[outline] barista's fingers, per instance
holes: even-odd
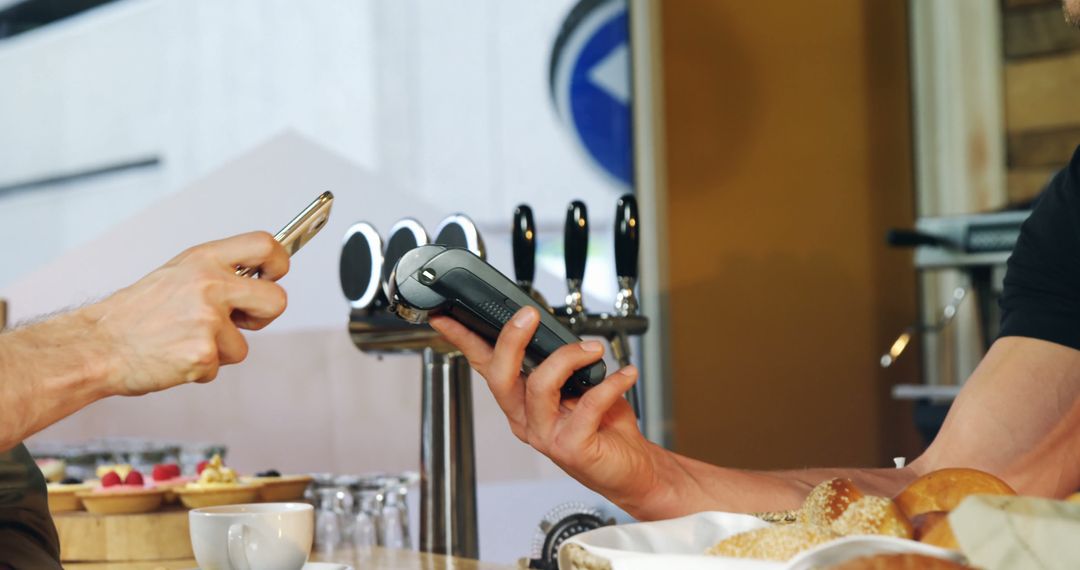
[[[560,439],[564,441],[571,447],[588,440],[596,435],[606,414],[613,407],[636,382],[638,377],[638,372],[635,366],[626,366],[606,379],[598,385],[590,389],[579,399],[570,416],[563,431],[560,435]]]
[[[428,322],[434,330],[439,333],[449,342],[460,350],[469,362],[471,366],[483,375],[486,375],[488,365],[492,357],[493,349],[489,343],[452,318],[443,316],[432,316]]]
[[[506,416],[513,434],[527,444],[525,432],[524,399],[523,381],[520,374],[520,356],[518,360],[518,368],[514,370],[512,375],[502,376],[494,368],[493,362],[498,349],[493,349],[488,342],[451,318],[436,316],[429,320],[431,326],[452,344],[462,351],[474,369],[478,371],[487,383],[498,404]],[[509,329],[514,327],[509,325],[503,330]]]
[[[550,446],[555,425],[564,409],[560,404],[562,387],[575,371],[600,359],[603,354],[603,344],[597,341],[588,341],[563,346],[551,354],[535,369],[526,382],[526,412],[529,443],[545,454]]]
[[[539,325],[539,315],[533,307],[523,307],[511,318],[502,329],[495,345],[494,352],[488,366],[488,372],[485,377],[496,400],[508,418],[516,436],[524,440],[524,429],[526,424],[525,405],[525,384],[521,374],[521,370],[525,352]]]

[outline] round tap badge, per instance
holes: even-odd
[[[553,47],[549,69],[549,86],[557,113],[572,132],[589,158],[623,187],[633,187],[631,59],[627,0],[581,0],[566,17]]]

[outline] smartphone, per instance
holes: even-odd
[[[283,245],[291,257],[298,251],[325,226],[328,220],[333,201],[333,194],[328,191],[321,194],[277,233],[273,238]],[[259,269],[255,268],[237,267],[236,275],[245,277],[255,275]]]

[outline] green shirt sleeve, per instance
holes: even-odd
[[[44,477],[26,448],[21,444],[11,450],[0,453],[0,568],[8,567],[20,569],[27,568],[49,570],[62,568],[59,561],[59,541],[55,526],[48,510],[47,488]]]

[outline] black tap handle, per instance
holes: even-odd
[[[580,201],[573,201],[568,208],[564,233],[564,253],[566,272],[566,279],[571,280],[582,280],[584,276],[588,245],[588,229],[587,212],[585,204]]]
[[[639,219],[636,199],[631,193],[621,197],[617,202],[615,224],[615,254],[616,276],[621,277],[638,278],[639,229],[640,219]]]
[[[512,231],[512,247],[515,277],[518,284],[534,282],[535,272],[536,238],[535,224],[531,208],[527,205],[522,204],[515,208]]]

